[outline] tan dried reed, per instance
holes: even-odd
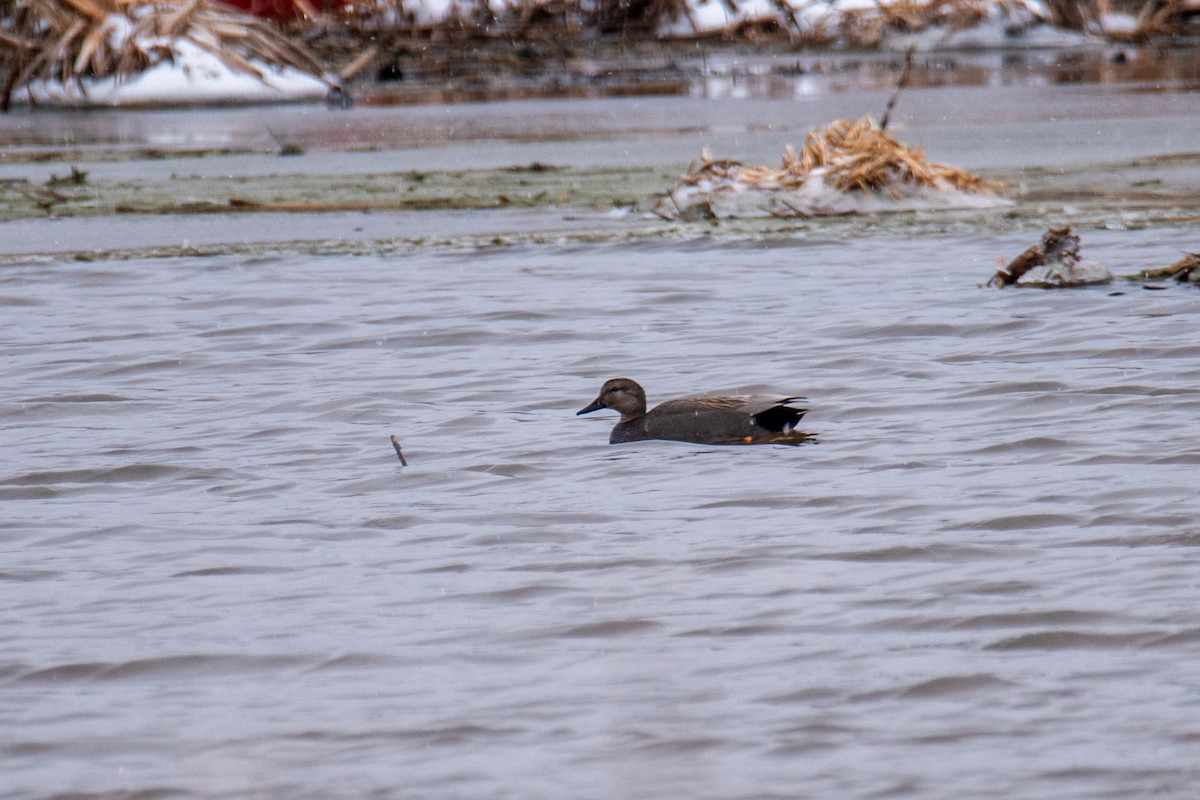
[[[780,167],[752,166],[729,160],[715,161],[706,153],[683,180],[684,184],[695,185],[707,179],[730,180],[760,188],[797,188],[815,175],[820,175],[830,187],[846,192],[886,192],[900,200],[900,189],[906,186],[942,187],[947,185],[962,191],[982,192],[1001,184],[986,181],[961,168],[929,162],[921,149],[909,147],[880,129],[871,116],[866,116],[856,121],[836,120],[824,129],[809,131],[799,156],[790,145],[786,150]]]

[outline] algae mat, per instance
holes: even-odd
[[[584,168],[535,163],[498,169],[409,171],[376,174],[330,175],[298,171],[240,176],[168,174],[162,178],[110,179],[36,165],[29,179],[0,182],[0,252],[9,256],[56,252],[91,258],[127,253],[229,252],[284,247],[326,250],[430,245],[471,246],[516,242],[708,235],[747,236],[770,234],[845,236],[878,230],[904,236],[968,230],[1008,230],[1042,226],[1049,220],[1087,228],[1136,228],[1200,223],[1200,154],[1058,169],[1034,168],[986,170],[984,176],[1004,183],[1003,194],[1015,203],[1004,208],[963,211],[929,211],[803,219],[732,219],[695,223],[667,222],[650,211],[683,171],[684,166]]]

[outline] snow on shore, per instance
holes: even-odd
[[[184,37],[154,44],[170,47],[171,56],[145,70],[122,79],[116,76],[99,79],[84,78],[66,83],[45,79],[32,82],[13,94],[13,103],[32,102],[38,105],[66,107],[131,107],[317,100],[328,95],[329,86],[317,77],[290,67],[279,67],[259,62],[248,62],[259,74],[234,69],[217,57]]]
[[[93,25],[79,55],[69,54],[64,70],[47,69],[12,93],[12,102],[64,107],[112,107],[273,102],[314,100],[328,95],[333,82],[318,75],[320,68],[310,54],[295,60],[273,58],[294,43],[268,24],[210,0],[113,5],[114,14],[79,22],[63,31],[63,41],[79,36],[78,25]],[[663,18],[656,33],[662,37],[735,36],[740,25],[767,23],[798,42],[891,49],[1057,47],[1087,43],[1085,35],[1053,28],[1049,11],[1037,0],[957,0],[951,3],[916,0],[687,0],[675,18]],[[431,26],[480,13],[479,0],[406,0],[404,9],[417,24]],[[96,36],[114,53],[128,49],[140,53],[141,72],[118,68],[96,71],[85,69],[87,54],[95,52]],[[252,38],[241,33],[258,24],[258,34],[280,43],[249,51],[230,43]],[[522,0],[484,0],[499,17],[521,6]],[[188,16],[202,4],[210,27],[192,23]],[[1127,27],[1128,22],[1110,13],[1104,23],[1114,28]],[[60,81],[60,75],[73,71],[76,76]],[[524,0],[535,5],[549,0]],[[150,35],[166,31],[173,35]]]

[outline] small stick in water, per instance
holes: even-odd
[[[911,69],[915,45],[910,45],[907,49],[905,55],[905,61],[899,77],[894,91],[887,103],[880,122],[880,130],[886,130],[889,122],[890,115],[901,91],[905,86],[908,80]]]
[[[407,466],[407,462],[402,452],[400,444],[396,436],[391,434],[390,439],[392,444],[402,466]]]

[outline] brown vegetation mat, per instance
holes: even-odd
[[[323,70],[315,57],[303,46],[263,20],[245,14],[214,0],[0,0],[0,81],[0,109],[7,109],[12,93],[31,81],[42,79],[81,83],[82,78],[122,80],[172,57],[170,42],[178,36],[217,56],[232,69],[262,77],[254,62],[292,68],[319,76]]]
[[[822,0],[775,0],[771,12],[750,14],[739,6],[747,0],[721,0],[735,20],[723,28],[702,29],[688,0],[507,0],[463,0],[446,16],[436,20],[424,14],[420,0],[362,0],[332,8],[316,0],[293,0],[299,13],[279,25],[245,15],[215,0],[0,0],[0,106],[6,107],[12,92],[37,78],[71,82],[84,78],[127,77],[169,57],[171,37],[185,36],[204,49],[219,55],[230,67],[254,74],[253,61],[290,66],[319,75],[322,62],[339,69],[345,79],[360,73],[386,77],[413,66],[438,79],[449,75],[535,72],[604,40],[625,46],[669,39],[816,46],[877,47],[886,33],[919,31],[934,27],[956,30],[973,27],[999,7],[1017,29],[1043,22],[1072,30],[1097,30],[1100,18],[1111,9],[1130,13],[1138,22],[1133,30],[1113,32],[1115,38],[1133,41],[1200,33],[1200,0],[1047,0],[1045,6],[1030,6],[1020,0],[892,0],[857,9],[835,10]]]
[[[720,0],[732,19],[725,27],[702,27],[688,0],[510,0],[502,4],[485,0],[463,1],[446,17],[435,20],[420,16],[420,0],[365,0],[346,4],[326,14],[314,13],[312,0],[294,0],[301,12],[290,25],[334,62],[357,69],[388,60],[394,53],[412,54],[422,60],[445,58],[447,54],[426,44],[487,43],[533,46],[522,50],[517,61],[562,57],[600,37],[631,43],[665,40],[808,46],[879,47],[886,35],[919,32],[933,28],[954,31],[972,28],[1000,11],[1011,34],[1042,24],[1074,31],[1099,31],[1102,15],[1117,10],[1134,16],[1137,29],[1113,34],[1117,39],[1138,41],[1200,32],[1200,0],[1049,0],[1037,4],[1014,0],[886,0],[852,9],[835,9],[825,0],[774,0],[768,12],[743,0]]]
[[[1200,34],[1200,0],[1147,0],[1143,2],[1130,4],[1122,10],[1134,17],[1134,27],[1128,31],[1105,31],[1105,35],[1114,40],[1140,44],[1155,39],[1175,37]],[[1105,0],[1093,0],[1084,6],[1091,20],[1100,20],[1100,13],[1109,10],[1111,4]]]
[[[921,149],[909,147],[882,130],[871,116],[866,116],[856,121],[836,120],[824,129],[810,131],[799,155],[788,145],[780,167],[750,166],[731,160],[713,161],[706,153],[682,180],[682,184],[694,186],[706,181],[732,181],[760,188],[796,189],[811,177],[819,175],[829,187],[845,192],[887,192],[896,199],[901,199],[900,189],[906,186],[940,188],[949,186],[962,191],[979,193],[1000,185],[956,167],[929,162]]]

